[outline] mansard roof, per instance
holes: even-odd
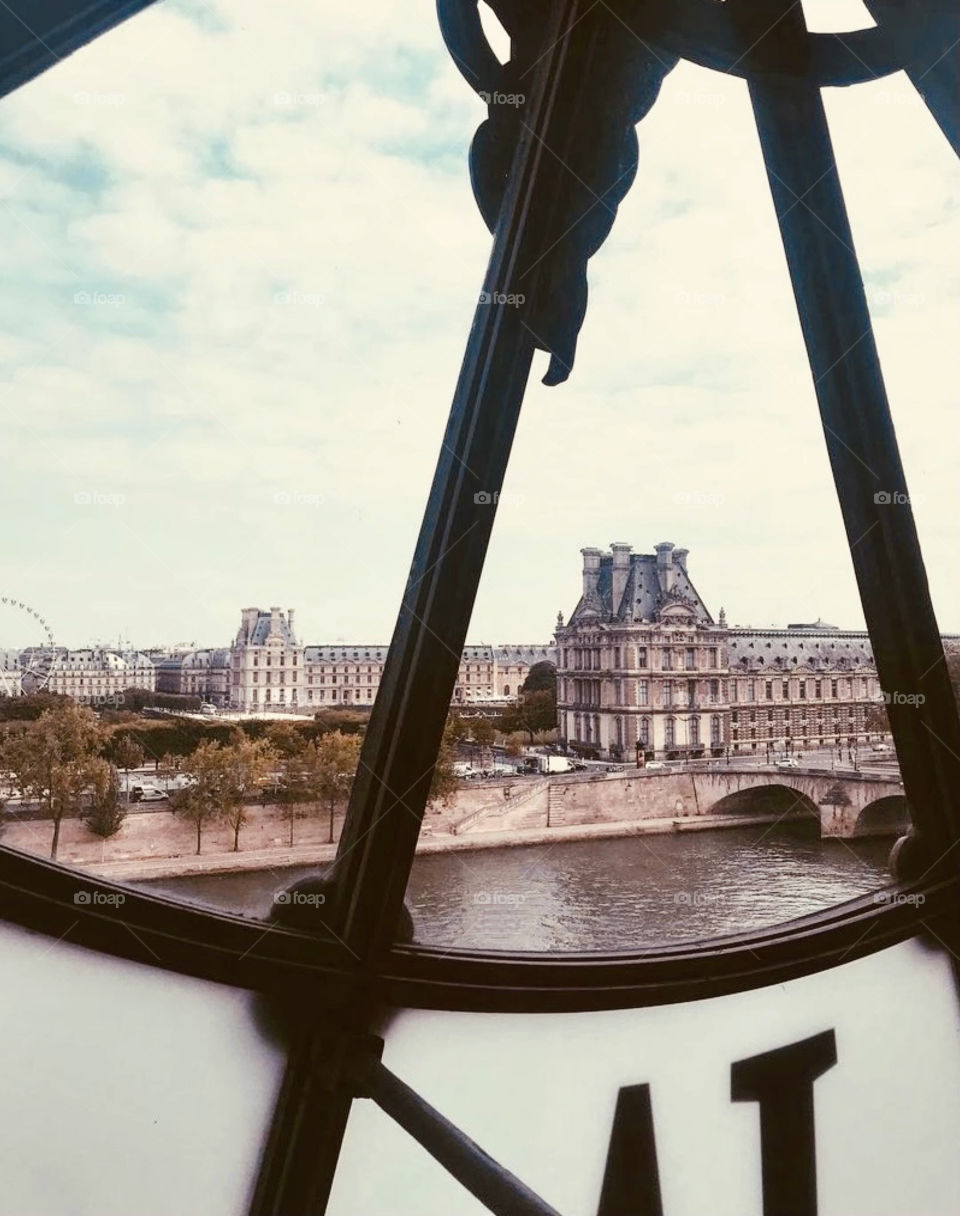
[[[617,603],[613,603],[613,554],[601,554],[600,559],[596,602],[589,602],[582,597],[570,618],[569,626],[592,620],[624,623],[657,621],[662,609],[672,602],[683,604],[690,608],[697,623],[708,625],[715,622],[684,568],[677,564],[672,564],[673,586],[669,591],[661,587],[656,554],[630,554],[628,574],[624,590]]]
[[[792,626],[785,630],[756,630],[736,628],[729,630],[727,638],[729,670],[770,671],[775,672],[804,668],[814,671],[852,671],[875,666],[869,635],[863,631],[842,631],[830,626],[817,630],[809,626]]]
[[[557,660],[557,650],[555,646],[546,644],[515,644],[495,646],[493,649],[496,660],[499,664],[524,664],[531,666],[539,662],[550,662],[556,664]]]
[[[382,662],[386,659],[388,647],[384,644],[340,644],[338,645],[313,645],[304,647],[304,662]]]

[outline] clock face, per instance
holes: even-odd
[[[487,1014],[405,1011],[395,1014],[385,1032],[384,1064],[560,1212],[684,1216],[754,1216],[787,1211],[805,1216],[954,1216],[960,1209],[960,1175],[954,1150],[960,1133],[960,1045],[957,1038],[957,998],[948,956],[913,939],[821,973],[736,995],[646,1009],[562,1014]],[[485,1211],[370,1102],[354,1106],[331,1201],[329,1216],[448,1216]]]

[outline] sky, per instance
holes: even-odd
[[[468,144],[486,109],[457,74],[440,41],[432,0],[357,6],[302,0],[267,6],[247,0],[167,0],[77,53],[0,104],[0,196],[4,229],[0,302],[0,505],[5,521],[0,584],[0,647],[43,641],[42,617],[57,643],[228,644],[244,606],[295,606],[302,641],[389,641],[490,247],[467,180]],[[665,539],[690,549],[689,573],[712,612],[755,627],[818,619],[860,629],[862,616],[771,202],[743,82],[681,64],[639,129],[640,169],[607,243],[590,264],[590,303],[571,380],[551,390],[539,385],[547,356],[537,355],[468,641],[546,641],[580,595],[581,548],[625,540],[644,553]],[[905,76],[824,94],[939,622],[960,631],[960,528],[957,325],[960,212],[956,158]],[[805,5],[812,29],[871,25],[858,0]]]

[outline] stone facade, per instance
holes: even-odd
[[[267,611],[247,607],[241,611],[241,623],[231,651],[230,674],[230,703],[232,708],[243,710],[291,709],[299,706],[302,687],[303,650],[296,639],[292,609],[285,614],[280,607],[272,607]]]
[[[125,689],[138,688],[154,691],[156,687],[156,667],[146,654],[131,650],[117,651],[99,648],[74,650],[59,649],[55,652],[44,687],[46,691],[67,695],[79,702],[94,705],[112,703],[120,704]]]
[[[231,649],[215,649],[195,649],[156,658],[157,678],[157,690],[161,692],[199,697],[204,702],[224,708],[230,704],[231,684]]]
[[[233,708],[243,710],[372,707],[378,690],[388,648],[386,644],[301,645],[293,632],[293,612],[272,607],[268,612],[253,608],[243,610],[241,625],[231,651],[229,703]],[[515,699],[532,665],[542,660],[556,662],[556,650],[549,645],[465,646],[452,703],[466,706]]]
[[[663,541],[652,554],[636,554],[628,544],[614,543],[609,554],[595,548],[583,549],[583,593],[567,624],[558,621],[558,719],[561,736],[573,749],[615,759],[695,757],[750,752],[796,752],[821,746],[850,747],[866,737],[867,713],[881,695],[868,636],[862,632],[845,632],[822,622],[763,631],[727,627],[723,612],[715,622],[688,575],[686,550]]]

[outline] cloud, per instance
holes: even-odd
[[[273,11],[243,0],[236,4],[166,4],[146,11],[6,100],[0,111],[0,179],[8,228],[0,390],[6,457],[3,505],[20,523],[1,571],[3,583],[54,617],[57,636],[76,643],[122,629],[142,644],[189,636],[215,643],[231,636],[242,603],[292,603],[307,637],[389,639],[490,245],[468,187],[466,150],[484,110],[443,53],[431,7],[385,3],[349,11],[302,1]],[[755,624],[814,616],[856,625],[860,611],[773,210],[744,85],[684,64],[673,73],[640,131],[641,167],[607,244],[590,265],[591,301],[572,381],[556,390],[530,385],[471,631],[476,640],[542,639],[578,596],[580,546],[625,538],[641,549],[668,538],[691,548],[691,572],[711,607]],[[956,310],[957,184],[948,146],[902,77],[827,93],[827,104],[911,487],[926,494],[917,511],[936,600],[957,602],[955,373],[947,356]],[[76,489],[124,494],[123,509],[77,513]],[[720,496],[710,507],[677,502],[686,494]]]

